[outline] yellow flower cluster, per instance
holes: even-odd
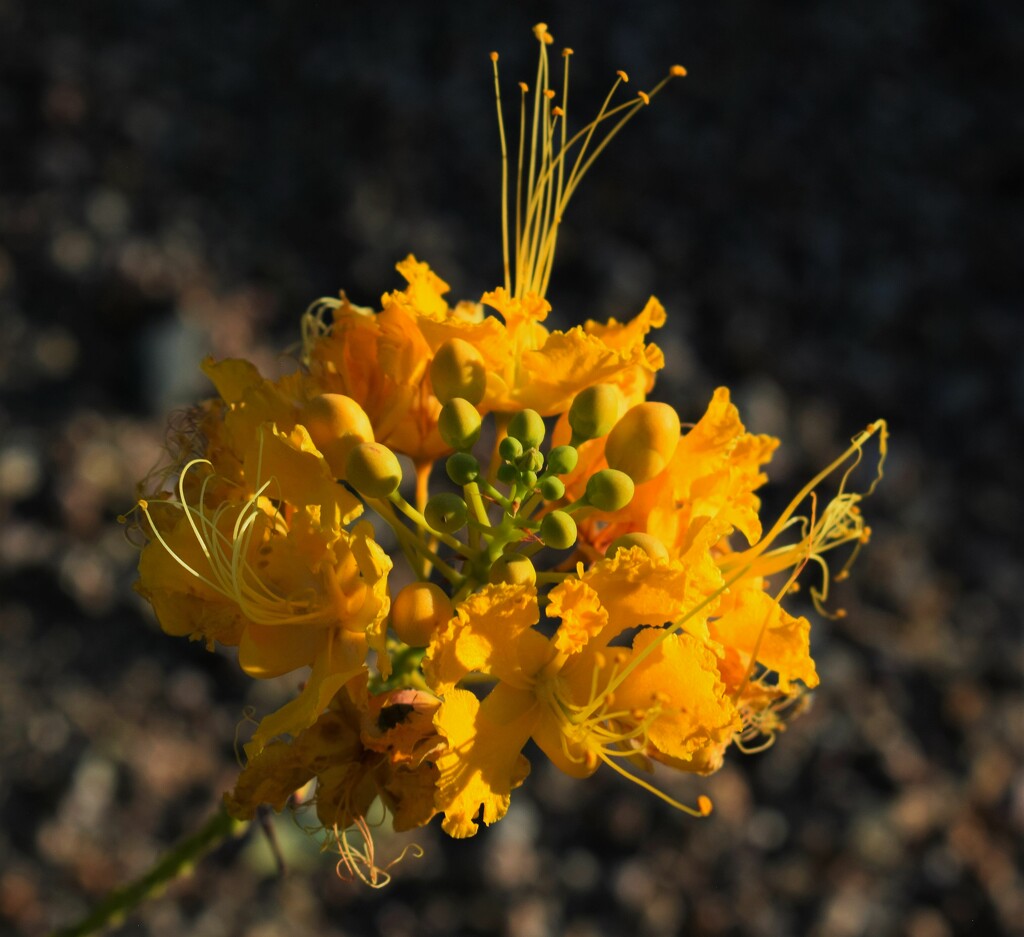
[[[420,827],[440,813],[445,832],[463,838],[500,819],[531,768],[522,750],[530,738],[559,769],[581,779],[605,765],[694,816],[711,812],[706,796],[689,807],[669,797],[646,777],[656,764],[702,776],[717,770],[730,744],[747,751],[771,741],[788,707],[819,680],[809,649],[809,622],[781,607],[803,569],[813,566],[824,599],[830,551],[869,537],[849,477],[872,437],[884,458],[885,426],[879,421],[856,436],[846,452],[805,486],[765,532],[756,495],[777,440],[747,433],[725,387],[717,390],[702,416],[686,425],[670,405],[646,400],[665,358],[648,337],[666,318],[653,296],[635,318],[548,331],[546,290],[556,236],[568,199],[604,144],[662,85],[614,107],[611,93],[595,119],[571,138],[549,82],[546,26],[535,30],[541,50],[529,158],[521,156],[511,212],[505,173],[506,258],[506,283],[473,302],[447,303],[448,285],[412,255],[396,266],[407,285],[384,295],[378,311],[354,306],[344,297],[316,302],[304,319],[300,370],[273,382],[242,359],[203,363],[219,395],[198,408],[186,452],[165,476],[174,480],[138,502],[145,536],[137,584],[168,633],[238,648],[238,664],[255,679],[309,669],[301,693],[260,720],[245,749],[246,764],[226,803],[233,817],[250,818],[261,803],[279,809],[313,780],[318,821],[335,837],[345,869],[375,885],[388,877],[374,856],[366,814],[378,799],[390,811],[396,830]],[[368,516],[390,533],[406,567],[396,571]],[[834,474],[836,492],[826,501],[817,491]],[[414,469],[406,501],[403,464]]]

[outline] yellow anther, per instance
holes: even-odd
[[[562,117],[565,113],[563,109],[559,106],[552,107],[552,115],[555,117]]]
[[[548,33],[548,25],[543,22],[538,22],[533,28],[534,35],[538,40],[542,40],[544,36]]]
[[[607,662],[605,655],[599,651],[594,653],[593,657],[595,668],[600,670],[606,666]]]
[[[490,54],[490,60],[493,62],[497,62],[499,58],[498,52],[493,50]]]
[[[642,91],[638,91],[637,94],[640,100],[646,105],[650,105],[650,97],[646,92]]]
[[[620,79],[624,83],[628,83],[629,79],[628,75],[625,71],[620,69],[616,73]]]
[[[139,508],[143,511],[147,511],[149,507],[149,502],[145,499],[140,498],[138,502]]]
[[[669,695],[663,691],[657,691],[652,694],[652,701],[663,705],[668,703],[671,699]]]
[[[555,91],[549,88],[544,90],[544,95],[550,100],[555,99]]]
[[[705,795],[700,795],[697,800],[698,810],[702,816],[706,816],[710,815],[713,809],[712,801]]]
[[[520,81],[518,84],[521,91],[524,94],[528,93],[529,89],[525,82]]]
[[[688,73],[686,68],[678,64],[671,66],[669,74],[673,77],[685,77]]]
[[[567,47],[562,50],[563,57],[567,57],[575,53],[572,48]]]

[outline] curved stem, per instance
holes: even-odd
[[[143,901],[159,892],[171,882],[190,871],[200,858],[248,824],[231,818],[222,806],[197,833],[181,842],[164,855],[150,871],[134,882],[113,891],[89,914],[75,925],[55,932],[51,937],[84,937],[97,931],[125,914]]]

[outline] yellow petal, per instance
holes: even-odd
[[[566,579],[549,592],[549,601],[545,611],[547,615],[562,619],[552,641],[559,652],[572,654],[581,650],[588,641],[607,628],[609,617],[608,611],[602,606],[599,594],[586,583],[578,579]]]
[[[529,762],[520,754],[536,723],[537,705],[532,694],[498,684],[482,703],[469,691],[454,689],[449,691],[435,718],[437,729],[447,740],[447,750],[436,760],[439,775],[435,806],[445,814],[443,829],[455,839],[474,835],[478,831],[477,814],[482,810],[483,823],[491,824],[502,818],[508,810],[511,791],[520,785],[529,772]]]

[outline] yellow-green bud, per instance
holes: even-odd
[[[305,405],[301,421],[308,431],[314,443],[324,457],[336,478],[344,478],[346,461],[351,450],[361,442],[374,442],[374,433],[369,419],[362,407],[352,398],[340,394],[328,393],[313,398]]]
[[[488,578],[491,583],[504,583],[516,585],[533,585],[536,581],[536,571],[530,559],[524,555],[512,553],[498,558],[492,564]]]
[[[523,454],[517,462],[517,467],[524,471],[530,471],[539,473],[543,467],[544,463],[543,455],[536,448],[532,448],[523,453]]]
[[[474,482],[480,475],[480,465],[477,459],[470,453],[458,452],[450,456],[446,462],[446,472],[454,484],[462,486]]]
[[[520,485],[525,489],[532,490],[536,487],[538,479],[537,473],[531,470],[527,470],[518,472],[518,480]]]
[[[605,469],[596,473],[588,479],[585,496],[588,504],[600,510],[610,512],[616,511],[627,505],[632,499],[634,492],[634,484],[632,479],[623,472],[612,469]]]
[[[390,449],[378,443],[358,443],[350,452],[347,459],[345,477],[355,489],[366,496],[376,498],[385,498],[398,489],[402,479],[402,471],[398,459]]]
[[[481,426],[481,417],[474,405],[464,398],[457,397],[448,401],[442,408],[439,415],[438,428],[442,439],[453,448],[459,450],[469,450],[479,438]]]
[[[499,443],[499,454],[502,459],[511,462],[519,458],[523,453],[523,447],[519,440],[513,437],[507,436]]]
[[[518,440],[523,445],[524,449],[539,448],[543,441],[546,433],[546,429],[542,418],[535,410],[526,409],[514,414],[510,420],[507,429],[508,436]]]
[[[514,465],[507,463],[502,463],[497,470],[497,479],[504,484],[510,486],[518,482],[518,471]]]
[[[455,398],[464,398],[474,405],[482,402],[486,389],[486,370],[483,359],[478,350],[464,339],[452,338],[443,343],[437,350],[430,366],[430,375],[435,394],[442,403],[446,403]]]
[[[558,478],[549,476],[540,480],[538,488],[543,498],[548,501],[554,501],[563,497],[565,493],[565,484]]]
[[[454,611],[450,599],[438,585],[426,582],[414,582],[404,587],[394,599],[391,609],[391,625],[399,639],[411,647],[424,647],[428,645],[434,633],[454,616]]]
[[[599,438],[607,434],[619,417],[623,403],[622,393],[617,386],[609,384],[598,384],[587,388],[576,395],[569,410],[568,420],[573,432],[574,440],[584,441]]]
[[[677,412],[667,404],[656,402],[645,402],[632,407],[613,428],[606,441],[605,454],[609,466],[624,472],[632,478],[636,484],[641,484],[662,472],[672,457],[680,438],[680,422]]]
[[[575,544],[577,537],[577,527],[573,518],[566,511],[555,510],[544,516],[538,532],[541,539],[546,546],[557,550],[567,549]]]
[[[432,529],[448,534],[454,533],[462,528],[466,524],[468,516],[468,509],[466,503],[454,493],[444,492],[432,496],[428,501],[424,509],[424,517]]]
[[[606,552],[605,557],[612,557],[621,549],[629,549],[635,547],[639,547],[649,556],[655,559],[668,559],[669,554],[664,544],[657,538],[649,534],[641,532],[634,532],[620,536],[613,541]]]
[[[559,475],[568,474],[574,470],[578,462],[578,450],[572,446],[563,445],[551,448],[547,460],[549,472]]]

